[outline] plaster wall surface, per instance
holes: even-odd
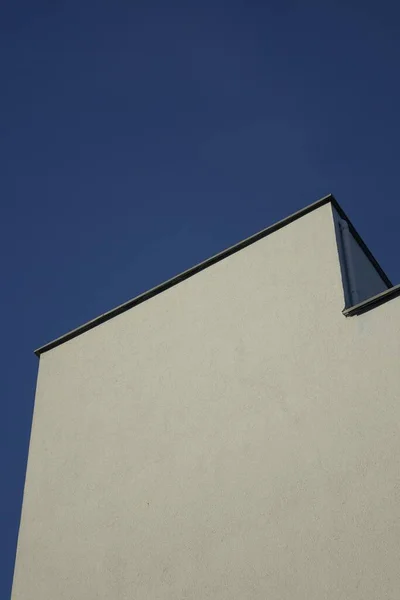
[[[400,587],[400,376],[400,299],[394,299],[359,317],[345,318],[342,282],[332,209],[329,203],[172,288],[41,356],[12,600],[195,600],[287,600],[398,600]]]

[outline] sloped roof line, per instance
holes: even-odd
[[[351,232],[383,280],[390,289],[393,285],[354,227],[333,195],[328,195],[281,220],[196,265],[147,291],[108,311],[35,350],[35,354],[38,356],[60,345],[105,322],[139,304],[159,294],[237,252],[319,208],[327,204],[331,203],[342,218],[347,221]]]

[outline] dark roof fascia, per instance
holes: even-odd
[[[328,195],[270,226],[187,270],[151,289],[103,314],[54,340],[35,350],[35,354],[38,356],[64,343],[130,309],[161,293],[239,251],[319,208],[327,204],[331,203],[342,218],[346,220],[352,233],[387,285],[392,286],[390,281],[349,220],[347,216],[332,194]]]
[[[379,274],[382,279],[389,288],[393,287],[393,284],[374,256],[365,243],[357,231],[344,211],[335,199],[332,199],[332,203],[341,218],[347,221],[350,231],[364,252]]]
[[[387,289],[376,295],[361,302],[356,305],[350,307],[343,310],[343,314],[347,317],[355,316],[360,315],[385,303],[395,298],[400,296],[400,284]]]

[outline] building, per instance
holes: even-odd
[[[400,286],[393,287],[333,197],[329,196],[171,280],[38,350],[40,363],[12,600],[267,600],[397,600],[400,596]]]

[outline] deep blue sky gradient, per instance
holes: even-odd
[[[400,122],[400,5],[396,2],[319,2],[204,0],[200,2],[150,0],[118,1],[3,0],[0,10],[1,228],[1,402],[0,599],[9,598],[22,497],[38,360],[33,349],[333,191],[394,283],[400,282],[399,126]]]

